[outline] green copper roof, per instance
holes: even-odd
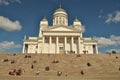
[[[64,9],[60,8],[59,7],[56,11],[55,9],[55,12],[61,11],[66,12]]]
[[[66,12],[61,6],[61,4],[58,9],[54,11],[56,12],[61,11]]]

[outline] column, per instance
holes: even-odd
[[[66,47],[67,43],[67,37],[64,37],[64,49],[66,54],[67,50],[67,45]]]
[[[71,48],[72,52],[73,50],[74,39],[75,38],[71,37]]]
[[[56,40],[56,52],[58,55],[59,51],[59,45],[58,47],[59,40],[57,35]]]
[[[51,47],[52,39],[50,35],[49,40],[49,53],[51,53]]]
[[[23,55],[25,52],[25,44],[23,44]]]
[[[80,37],[78,37],[78,49],[77,47],[78,50],[78,54],[80,54]]]
[[[98,48],[96,44],[96,54],[98,54]]]

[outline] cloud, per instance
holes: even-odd
[[[9,50],[17,48],[21,48],[22,46],[20,44],[16,44],[12,41],[8,42],[10,41],[4,41],[0,43],[0,51],[3,52],[7,50]]]
[[[0,28],[5,30],[6,31],[10,31],[8,32],[19,30],[21,30],[22,27],[19,21],[15,20],[17,21],[12,21],[9,19],[3,16],[0,16]]]
[[[101,14],[100,16],[99,14],[98,18],[102,18]]]
[[[120,36],[117,36],[111,35],[110,38],[100,37],[96,37],[96,38],[98,41],[98,47],[101,48],[107,47],[110,46],[120,46]]]
[[[0,0],[0,5],[10,5],[8,4],[16,2],[17,3],[21,3],[21,0]]]
[[[109,23],[113,22],[116,23],[120,22],[120,11],[116,11],[112,13],[110,13],[107,15],[107,19],[106,19],[105,23]]]
[[[104,11],[105,10],[101,9],[100,8],[98,18],[101,19],[105,19],[104,12]]]
[[[98,15],[98,18],[100,19],[104,19],[107,18],[103,15]]]

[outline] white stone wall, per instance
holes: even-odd
[[[87,51],[89,52],[85,54],[93,54],[93,49],[92,45],[88,44],[85,44],[87,45],[84,45],[86,51]]]
[[[49,44],[48,43],[44,43],[42,50],[43,55],[44,54],[48,54],[49,52]]]
[[[50,47],[49,48],[49,49],[50,52],[48,53],[55,54],[55,47],[56,47],[55,43],[52,43]]]
[[[36,46],[38,45],[29,44],[28,47],[28,53],[37,53],[37,49]]]
[[[97,43],[95,42],[85,41],[83,46],[83,50],[89,51],[88,52],[88,54],[98,54],[98,52],[96,48],[96,53],[94,53],[93,49],[93,45],[95,45],[97,49]]]

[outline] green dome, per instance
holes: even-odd
[[[67,15],[66,11],[62,8],[61,9],[61,5],[59,8],[55,10],[54,15],[59,13],[63,13],[63,14]]]
[[[56,10],[54,11],[57,12],[61,11],[66,12],[65,10],[60,7],[61,8],[59,8]]]

